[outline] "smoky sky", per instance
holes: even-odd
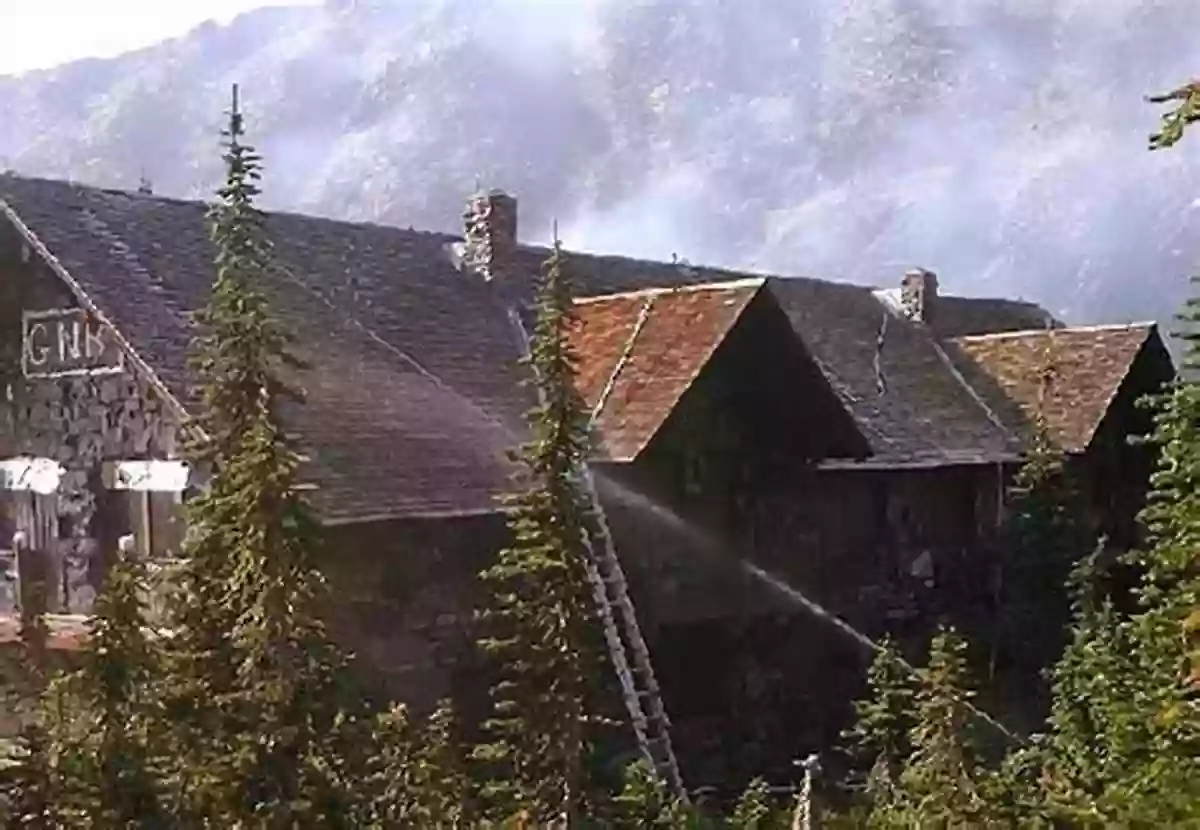
[[[0,82],[0,157],[20,171],[128,186],[147,173],[159,192],[195,196],[210,192],[220,173],[215,139],[229,81],[243,84],[252,133],[268,161],[267,198],[271,206],[454,231],[464,196],[477,184],[504,187],[519,196],[523,238],[546,242],[555,220],[568,247],[886,285],[912,265],[932,268],[955,294],[1024,296],[1077,323],[1170,317],[1200,254],[1195,216],[1200,196],[1200,136],[1162,153],[1146,150],[1159,111],[1142,99],[1200,73],[1193,35],[1200,30],[1200,4],[1190,0],[581,0],[331,0],[325,9],[269,10],[126,57]]]

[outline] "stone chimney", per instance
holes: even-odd
[[[503,273],[507,263],[511,262],[517,246],[517,199],[501,190],[493,190],[477,193],[469,199],[464,214],[464,240],[462,250],[462,260],[464,265],[490,280]]]
[[[900,305],[905,315],[912,321],[926,323],[931,321],[938,294],[936,275],[932,272],[918,267],[907,271],[902,279],[900,293]]]

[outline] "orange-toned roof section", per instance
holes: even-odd
[[[1144,344],[1156,333],[1154,324],[1068,328],[958,338],[954,341],[1020,410],[1030,423],[1036,418],[1040,408],[1049,436],[1066,452],[1081,452],[1086,450]]]
[[[620,294],[579,300],[575,307],[577,322],[570,340],[578,359],[577,388],[590,409],[600,408],[595,420],[599,456],[612,461],[631,461],[647,446],[766,281],[754,280]]]

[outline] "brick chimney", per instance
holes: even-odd
[[[493,190],[477,193],[470,198],[464,211],[464,238],[462,257],[464,265],[490,280],[501,274],[515,253],[517,244],[517,199],[501,190]]]
[[[916,322],[929,323],[932,317],[937,298],[937,277],[933,272],[919,268],[907,270],[901,282],[900,303],[904,313],[909,319]]]

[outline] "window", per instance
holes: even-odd
[[[151,559],[173,559],[179,557],[183,538],[182,494],[174,492],[142,492],[134,494],[134,533],[139,553]]]
[[[174,559],[180,557],[184,533],[183,501],[189,475],[186,465],[170,461],[127,461],[113,464],[106,473],[110,495],[117,500],[105,519],[114,526],[103,531],[108,544],[113,544],[123,535],[133,535],[136,541],[136,551],[149,560]]]

